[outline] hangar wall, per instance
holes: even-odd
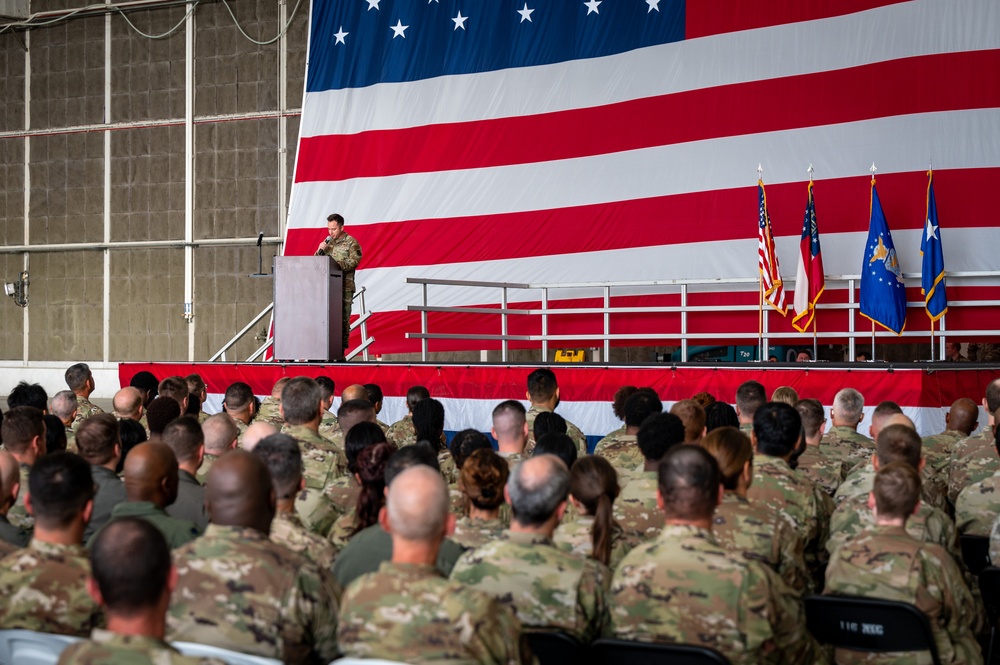
[[[68,13],[87,4],[77,0],[32,2],[33,24],[0,31],[0,73],[5,89],[0,105],[0,281],[13,282],[21,270],[29,270],[29,306],[21,310],[7,297],[0,298],[0,361],[43,362],[207,359],[271,300],[271,280],[247,277],[257,271],[257,234],[263,232],[265,272],[282,239],[293,166],[306,57],[309,1],[235,0],[186,4],[159,0],[119,5],[112,11]],[[228,358],[247,357],[259,344],[249,334]],[[191,322],[185,320],[185,302],[193,302]]]

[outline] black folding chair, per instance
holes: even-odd
[[[723,655],[709,648],[694,645],[678,644],[650,643],[609,639],[603,639],[595,642],[590,646],[594,656],[592,662],[596,665],[663,665],[667,663],[671,665],[730,665],[730,661]]]
[[[889,652],[910,652],[929,651],[934,665],[941,665],[934,636],[927,616],[915,607],[907,603],[869,598],[841,596],[809,596],[804,599],[806,611],[808,629],[819,642],[837,647],[859,651],[880,653]]]
[[[978,576],[979,586],[990,626],[990,635],[984,662],[989,665],[992,661],[1000,616],[1000,568],[990,566],[979,571]]]
[[[572,664],[587,665],[591,662],[589,654],[582,643],[574,637],[562,632],[550,631],[552,632],[529,632],[525,633],[529,645],[533,654],[541,665],[561,665]]]
[[[960,538],[960,544],[963,561],[971,574],[977,576],[985,568],[991,565],[989,554],[989,537],[984,536],[962,535]]]

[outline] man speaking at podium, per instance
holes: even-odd
[[[344,231],[345,220],[341,214],[333,213],[327,217],[327,225],[329,236],[321,242],[315,254],[317,256],[328,255],[335,261],[343,272],[343,347],[345,354],[348,348],[350,332],[350,317],[353,297],[355,292],[355,270],[362,259],[362,250],[357,240]]]

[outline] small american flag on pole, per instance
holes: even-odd
[[[784,316],[787,312],[784,291],[768,212],[763,181],[758,179],[759,219],[758,265],[760,275],[764,302],[770,305]]]

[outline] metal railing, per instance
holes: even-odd
[[[368,349],[375,340],[368,336],[367,323],[373,312],[367,310],[365,296],[366,288],[362,287],[353,295],[352,304],[359,304],[359,316],[350,326],[350,331],[361,328],[362,343],[357,347],[349,352],[345,352],[345,360],[352,360],[360,353],[365,361],[369,361],[369,353]],[[274,304],[273,302],[268,305],[238,332],[210,358],[208,362],[227,362],[227,352],[233,347],[244,337],[273,310]],[[257,362],[274,343],[272,331],[269,325],[267,339],[244,362]]]
[[[739,340],[758,339],[765,350],[772,339],[803,339],[807,334],[798,332],[769,332],[770,307],[764,307],[762,331],[689,333],[689,317],[702,313],[720,311],[718,306],[688,304],[689,293],[753,291],[758,282],[755,278],[654,280],[639,281],[560,283],[520,283],[408,278],[407,282],[421,286],[421,304],[408,306],[408,311],[420,312],[421,328],[419,333],[407,333],[407,338],[421,340],[421,360],[427,362],[430,340],[500,341],[501,345],[501,362],[508,362],[509,342],[541,342],[541,362],[547,362],[550,341],[597,341],[603,343],[603,360],[608,361],[612,341],[642,340],[677,341],[681,351],[681,361],[688,361],[688,341],[707,340]],[[428,315],[433,313],[453,313],[499,315],[501,334],[430,333]],[[446,307],[430,305],[430,286],[495,289],[499,291],[499,307],[468,306]],[[680,320],[679,330],[642,333],[610,333],[611,314],[653,314],[678,312]],[[602,315],[603,332],[599,334],[548,334],[550,316],[583,314]],[[817,303],[817,310],[858,310],[860,306],[857,300],[860,275],[826,275],[826,285],[831,290],[846,288],[849,301],[842,303]],[[824,330],[816,335],[816,339],[847,338],[849,358],[856,357],[856,340],[877,337],[900,338],[890,331],[856,330],[855,315],[847,317],[847,330]],[[674,306],[613,306],[612,296],[615,291],[629,291],[617,295],[652,295],[679,294],[680,305]],[[948,273],[949,286],[984,283],[989,286],[1000,286],[1000,271]],[[549,307],[552,292],[574,290],[573,298],[602,296],[603,307]],[[540,316],[541,334],[509,335],[510,316]],[[540,308],[509,308],[510,292],[540,292]],[[1000,300],[949,301],[949,308],[1000,306]],[[954,337],[977,337],[998,335],[997,330],[962,330],[949,332]],[[947,328],[945,315],[939,322],[938,342],[943,356]],[[759,304],[747,305],[725,305],[726,311],[758,312]],[[929,329],[921,331],[905,330],[900,337],[926,338],[931,334]],[[920,277],[919,273],[902,275],[907,282],[919,284]],[[794,289],[794,280],[784,280],[786,293],[790,296]],[[907,308],[924,308],[924,302],[907,302]]]

